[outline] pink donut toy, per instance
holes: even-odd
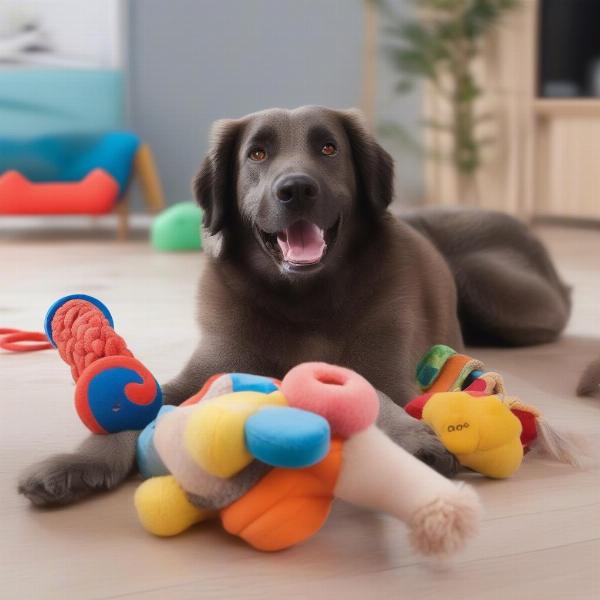
[[[329,423],[333,434],[345,439],[375,423],[379,409],[379,402],[376,391],[370,383],[357,373],[349,369],[320,362],[310,362],[298,365],[289,371],[283,380],[281,389],[290,406],[306,410],[323,416]]]

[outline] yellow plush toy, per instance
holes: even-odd
[[[511,411],[508,405],[496,395],[474,396],[465,392],[435,393],[423,407],[422,418],[436,433],[446,448],[456,457],[460,464],[492,478],[506,478],[513,474],[520,466],[524,454],[521,439],[522,427],[521,422]]]
[[[579,467],[586,451],[565,434],[560,434],[543,419],[536,408],[523,403],[516,397],[507,396],[503,380],[498,373],[486,371],[482,362],[467,355],[458,353],[448,346],[438,345],[432,347],[423,357],[417,367],[416,379],[422,394],[409,402],[405,407],[406,412],[415,418],[421,419],[431,427],[444,445],[456,458],[461,465],[492,478],[504,478],[513,475],[521,464],[525,453],[535,446],[547,455],[559,461]]]

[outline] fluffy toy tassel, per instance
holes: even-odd
[[[551,426],[547,421],[542,418],[538,418],[536,422],[538,437],[538,444],[536,450],[538,450],[540,455],[549,457],[559,462],[581,469],[586,469],[594,466],[595,462],[594,457],[594,451],[591,444],[583,437],[576,437],[572,434],[558,431]]]
[[[467,485],[453,483],[437,473],[391,441],[385,434],[373,426],[351,438],[345,443],[343,465],[335,490],[335,496],[354,504],[386,512],[407,523],[410,529],[410,539],[415,550],[425,555],[445,557],[461,549],[470,537],[477,533],[481,514],[481,507],[477,494]]]

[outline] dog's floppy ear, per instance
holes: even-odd
[[[383,149],[366,127],[362,113],[355,109],[340,112],[343,125],[351,146],[357,179],[359,196],[363,199],[373,215],[382,214],[393,199],[394,173],[393,159],[387,151]]]
[[[203,222],[205,227],[213,236],[224,228],[229,214],[235,203],[235,188],[236,184],[235,171],[235,154],[240,133],[243,124],[243,120],[223,119],[215,122],[211,131],[211,147],[200,169],[193,182],[193,192],[204,213]]]

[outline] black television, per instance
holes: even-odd
[[[596,97],[600,96],[600,0],[540,0],[539,31],[539,61],[538,96],[567,98]]]

